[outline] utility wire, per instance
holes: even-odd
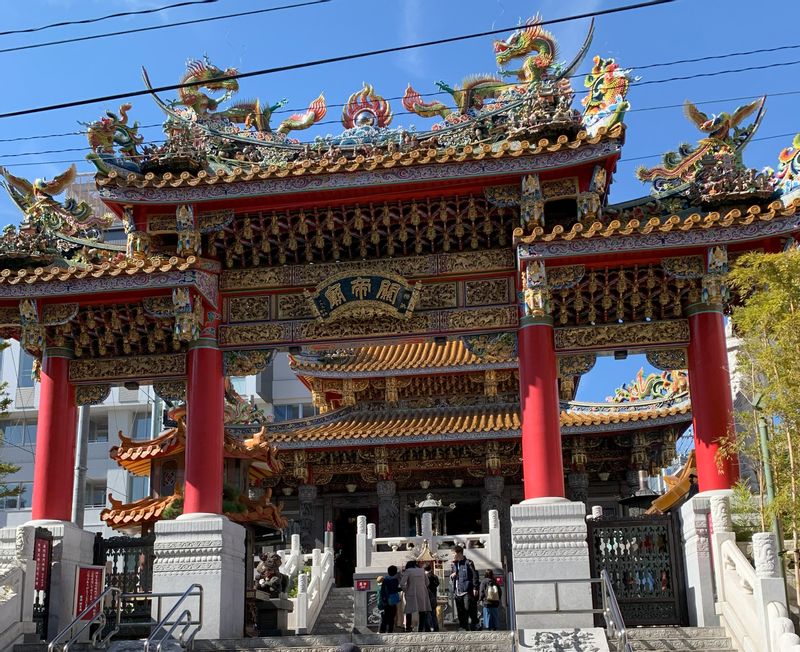
[[[294,4],[210,17],[181,21],[139,28],[122,30],[100,34],[70,38],[34,44],[4,48],[0,49],[0,53],[7,53],[41,48],[58,45],[88,41],[138,33],[160,30],[174,27],[191,25],[221,20],[255,15],[331,2],[333,0],[312,0]]]
[[[787,50],[800,48],[800,44],[792,44],[773,48],[765,48],[746,51],[738,51],[715,55],[647,64],[631,67],[636,71],[647,69],[707,61],[714,59],[721,59]],[[85,131],[71,131],[52,134],[25,136],[6,139],[0,139],[0,143],[13,142],[78,135],[85,135]],[[761,97],[758,95],[750,95],[730,98],[700,101],[693,104],[699,105],[718,102],[739,101]],[[667,108],[681,108],[681,104],[654,107],[629,109],[628,112],[657,110]],[[306,108],[273,110],[272,115],[283,113],[305,112]],[[450,94],[446,91],[434,91],[420,94],[423,98]],[[798,91],[770,93],[772,97],[797,94]],[[161,127],[162,123],[139,125],[139,129]],[[403,100],[403,95],[384,98],[386,101]],[[345,103],[326,104],[328,108],[345,107]],[[570,79],[584,77],[586,73],[571,75]],[[520,82],[512,82],[502,86],[517,86]]]
[[[96,23],[116,18],[157,13],[171,9],[194,5],[213,4],[220,2],[222,0],[185,0],[185,1],[163,6],[148,9],[136,10],[121,12],[90,18],[59,22],[36,27],[11,30],[4,31],[0,31],[0,36],[37,32],[59,27]]]
[[[387,54],[473,39],[508,32],[519,28],[515,26],[469,34],[355,53],[252,71],[219,77],[215,81],[220,82],[228,80],[241,79],[307,68]],[[85,105],[147,95],[153,93],[202,86],[205,81],[195,81],[115,94],[14,111],[0,114],[0,118],[6,118],[32,114]],[[675,2],[677,0],[650,0],[640,3],[542,21],[538,24],[548,25],[651,7]],[[306,4],[316,4],[327,0],[317,0]],[[124,33],[132,33],[132,30]]]

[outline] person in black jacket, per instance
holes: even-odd
[[[392,565],[387,568],[387,576],[383,578],[380,590],[381,594],[379,601],[383,607],[381,614],[381,622],[379,630],[380,633],[393,633],[394,629],[397,612],[397,606],[400,601],[400,596],[399,579],[397,575],[398,570],[396,566]]]
[[[501,588],[498,584],[492,570],[486,570],[483,578],[480,583],[479,592],[479,600],[483,607],[483,629],[494,631],[498,629],[499,621],[499,607],[501,599]]]
[[[450,579],[452,592],[454,596],[460,628],[464,630],[478,630],[478,624],[477,603],[479,578],[473,562],[464,556],[463,547],[457,544],[453,549],[454,558],[452,563]]]
[[[427,564],[425,568],[426,574],[428,578],[428,588],[431,606],[431,610],[428,616],[428,631],[438,632],[439,628],[438,619],[436,610],[437,606],[438,592],[438,588],[440,583],[439,579],[433,571],[433,568],[431,564]]]

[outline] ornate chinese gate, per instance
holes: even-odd
[[[36,527],[35,531],[34,544],[35,575],[34,586],[33,620],[36,625],[36,632],[40,639],[46,641],[48,637],[49,604],[52,561],[53,535],[48,529]]]
[[[665,515],[619,518],[588,519],[588,537],[592,577],[597,577],[604,568],[610,576],[626,625],[688,625],[688,619],[684,594],[684,574],[680,543],[675,516]],[[599,591],[594,594],[595,608],[600,606]]]
[[[138,537],[119,536],[106,539],[98,537],[95,543],[95,565],[106,565],[106,587],[116,587],[129,597],[123,598],[121,622],[125,625],[124,635],[138,635],[140,627],[149,632],[151,620],[151,600],[147,598],[137,598],[131,594],[151,592],[152,586],[154,533]],[[108,610],[112,612],[116,609],[116,604],[110,604]],[[114,621],[109,617],[109,623]]]

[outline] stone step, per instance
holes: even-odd
[[[629,638],[645,639],[652,638],[685,638],[689,639],[704,638],[723,638],[727,637],[727,633],[723,627],[695,627],[666,626],[662,627],[637,627],[628,629]]]
[[[469,652],[477,648],[484,652],[512,652],[513,637],[510,632],[457,632],[417,633],[392,634],[314,635],[274,638],[210,641],[195,641],[195,652],[334,652],[341,643],[352,642],[359,646],[364,652],[395,652],[399,649],[409,652],[423,652],[441,650]]]

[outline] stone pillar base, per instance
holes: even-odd
[[[514,596],[518,629],[545,629],[593,627],[592,613],[560,614],[556,611],[588,610],[592,608],[591,584],[587,583],[559,583],[559,580],[588,579],[590,574],[585,505],[579,502],[571,502],[563,498],[538,498],[524,501],[511,507],[511,532],[514,569]],[[545,612],[531,615],[530,611]],[[558,608],[556,601],[556,590],[558,594]]]
[[[155,530],[156,534],[154,548],[153,593],[184,593],[194,582],[203,586],[203,623],[197,639],[218,639],[243,638],[245,591],[245,529],[222,516],[213,514],[186,514],[174,520],[157,522]],[[195,619],[198,612],[198,597],[193,597],[183,603]],[[163,599],[161,611],[162,619],[179,598]],[[153,602],[153,618],[157,620],[157,601]]]
[[[709,526],[710,504],[711,497],[717,495],[731,495],[731,490],[717,490],[698,493],[679,507],[681,526],[685,573],[687,607],[690,625],[700,627],[719,626],[719,617],[716,611],[716,604],[713,563],[711,551]]]
[[[93,564],[94,533],[79,528],[69,521],[46,520],[34,520],[26,523],[19,528],[30,532],[29,537],[33,541],[35,527],[47,528],[53,536],[51,580],[49,602],[48,636],[52,639],[74,619],[75,579],[77,565],[89,565]]]

